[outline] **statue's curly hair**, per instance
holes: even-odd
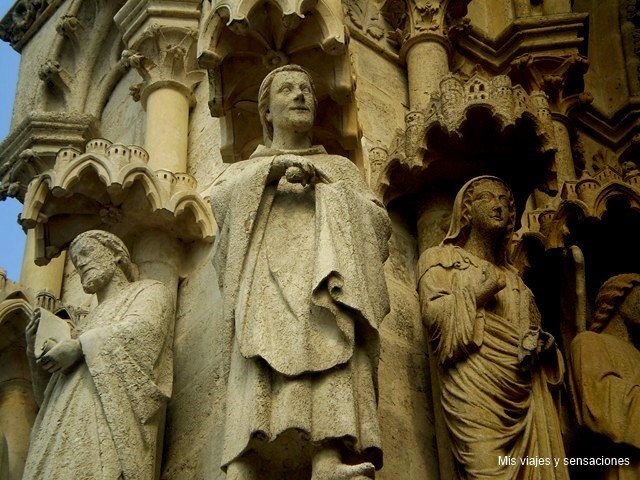
[[[107,248],[115,254],[117,258],[118,264],[129,281],[135,281],[137,277],[137,267],[132,261],[128,250],[123,241],[114,234],[101,230],[89,230],[76,237],[71,243],[69,247],[69,252],[72,252],[74,248],[84,240],[94,240]]]
[[[260,85],[258,97],[258,107],[259,115],[263,130],[264,140],[270,142],[273,138],[273,125],[265,118],[269,109],[269,103],[271,87],[274,79],[277,74],[283,72],[300,72],[306,74],[310,84],[316,111],[318,103],[315,87],[312,77],[308,71],[299,65],[293,64],[289,64],[275,69],[266,76]]]
[[[640,274],[630,273],[613,276],[610,278],[600,287],[596,299],[596,308],[591,325],[589,326],[589,330],[596,332],[601,332],[608,324],[611,319],[615,314],[626,297],[633,288],[640,285]]]

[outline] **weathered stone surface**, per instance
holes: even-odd
[[[94,230],[85,233],[75,239],[70,248],[70,257],[79,271],[83,289],[99,298],[97,307],[74,326],[71,338],[49,343],[45,352],[34,351],[35,334],[52,313],[37,308],[27,328],[27,348],[32,374],[48,379],[45,392],[36,392],[36,398],[41,399],[40,409],[33,428],[24,479],[59,478],[72,470],[77,477],[92,478],[103,476],[146,479],[156,477],[160,464],[157,447],[164,429],[164,409],[172,391],[173,297],[165,286],[153,281],[135,281],[137,272],[122,241],[112,234]]]
[[[542,329],[540,316],[531,293],[514,270],[509,257],[515,219],[514,199],[507,186],[498,178],[485,176],[471,180],[462,187],[455,200],[449,232],[441,244],[425,251],[420,260],[420,288],[423,313],[430,337],[433,354],[438,364],[441,393],[440,402],[456,466],[461,476],[478,476],[539,479],[568,478],[566,466],[499,463],[501,457],[523,458],[537,456],[545,458],[563,458],[564,452],[558,416],[549,388],[562,382],[563,364],[551,335]]]
[[[578,333],[571,344],[570,353],[576,415],[579,425],[597,434],[591,438],[591,451],[601,451],[612,457],[623,459],[621,464],[613,464],[594,469],[602,472],[602,479],[636,479],[640,472],[640,461],[635,453],[640,447],[637,417],[638,413],[635,399],[639,381],[640,352],[638,348],[638,329],[640,325],[640,274],[621,274],[608,279],[599,290],[593,319],[588,331]]]
[[[429,273],[422,268],[428,251],[446,237],[455,195],[463,183],[479,175],[497,175],[512,189],[518,214],[513,258],[527,288],[510,268],[509,280],[520,285],[520,294],[501,290],[499,305],[530,300],[529,287],[549,330],[577,374],[584,373],[583,391],[572,389],[565,379],[562,408],[563,443],[572,458],[607,454],[640,458],[637,446],[601,440],[586,443],[593,431],[620,425],[612,399],[605,412],[585,422],[584,408],[603,406],[589,394],[603,383],[591,382],[589,352],[597,352],[600,367],[611,361],[624,379],[636,371],[619,367],[618,354],[636,347],[612,343],[611,334],[579,332],[574,345],[588,344],[582,359],[570,349],[575,336],[597,308],[597,291],[607,278],[640,271],[634,232],[640,226],[640,15],[635,1],[545,0],[319,0],[306,2],[252,0],[17,1],[0,25],[1,32],[23,54],[11,132],[0,147],[0,197],[13,196],[27,203],[22,222],[29,230],[20,292],[45,290],[34,300],[8,296],[0,304],[0,477],[21,478],[27,437],[36,409],[29,387],[23,338],[14,335],[35,304],[81,323],[86,313],[99,307],[95,296],[86,294],[65,249],[74,237],[92,227],[118,234],[129,248],[143,278],[161,281],[176,304],[174,394],[169,403],[163,442],[162,479],[224,479],[242,475],[307,480],[313,476],[310,449],[288,450],[293,462],[283,463],[281,446],[317,446],[297,434],[284,433],[272,444],[252,439],[264,447],[259,472],[223,472],[228,398],[238,398],[228,382],[234,337],[242,337],[223,306],[229,282],[218,274],[231,266],[212,263],[214,236],[221,249],[243,258],[243,245],[222,245],[226,230],[216,230],[208,201],[215,204],[228,187],[238,200],[226,208],[240,210],[249,199],[233,189],[253,171],[245,166],[270,163],[282,138],[248,159],[262,140],[258,88],[271,70],[298,63],[308,70],[316,84],[316,117],[311,139],[276,162],[283,184],[256,187],[256,193],[276,189],[274,205],[266,201],[255,214],[230,222],[265,234],[267,269],[260,263],[242,278],[267,278],[261,285],[247,282],[246,318],[265,322],[253,346],[305,351],[291,332],[299,324],[270,312],[279,310],[272,284],[285,285],[283,293],[294,309],[306,303],[294,279],[304,277],[321,215],[306,204],[278,204],[278,196],[313,201],[331,187],[357,199],[361,172],[392,220],[389,257],[384,265],[390,311],[379,325],[380,357],[377,371],[379,443],[386,457],[377,479],[428,480],[462,478],[456,473],[442,400],[448,386],[442,384],[436,336],[419,311],[435,303],[423,288]],[[369,217],[347,201],[329,202],[327,221],[337,225],[329,237],[344,238],[345,231],[360,231],[352,242],[337,242],[340,248],[371,248],[360,263],[372,268],[387,249],[377,237],[356,228]],[[324,361],[341,348],[317,348],[314,355],[281,355],[289,360],[264,368],[273,387],[275,372]],[[278,409],[278,419],[313,410],[306,395]],[[84,152],[86,141],[109,137],[118,154]],[[349,388],[333,389],[333,414],[348,404]],[[383,275],[361,274],[363,291],[377,291]],[[361,330],[354,333],[354,350],[363,350],[372,344]],[[602,471],[569,468],[572,478],[596,478]],[[330,177],[358,179],[356,186],[312,173],[310,162]],[[467,384],[461,394],[471,404],[484,397]],[[534,415],[556,432],[557,414]],[[293,130],[304,130],[307,113],[297,112]],[[480,435],[485,443],[504,425],[488,427]],[[494,405],[496,398],[508,397],[506,388],[497,389],[485,405]],[[314,375],[325,378],[337,376],[333,366]],[[343,477],[354,473],[328,459]],[[552,477],[544,469],[526,470],[534,476]],[[509,316],[527,323],[528,310]],[[340,439],[339,450],[359,453]],[[367,477],[375,475],[369,464],[360,467]],[[240,456],[250,463],[257,459],[251,451]],[[283,375],[291,385],[302,375]],[[136,161],[127,163],[127,153],[136,150]],[[531,367],[532,378],[540,379],[539,368]],[[362,455],[341,460],[362,463]],[[307,226],[292,231],[288,222]],[[330,254],[326,241],[317,250]]]

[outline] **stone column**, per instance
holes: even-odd
[[[205,72],[199,69],[195,53],[200,4],[199,0],[184,0],[170,4],[162,0],[129,0],[113,18],[120,29],[127,49],[123,53],[123,57],[143,78],[143,83],[137,86],[137,94],[134,98],[141,100],[147,113],[146,118],[145,148],[149,154],[149,167],[155,170],[164,169],[176,173],[187,172],[187,156],[189,113],[193,100],[192,92],[196,85],[204,79]]]
[[[447,38],[441,35],[429,33],[423,33],[409,39],[403,46],[399,55],[406,61],[408,77],[410,111],[425,110],[430,103],[432,95],[439,91],[440,82],[449,72],[449,62],[450,44]]]
[[[564,115],[553,113],[552,115],[555,137],[558,149],[556,155],[556,169],[558,186],[561,186],[564,182],[576,180],[575,166],[572,151],[572,147],[568,127],[568,118]]]
[[[189,110],[189,100],[183,91],[170,87],[161,87],[148,94],[145,105],[147,114],[146,125],[145,148],[149,153],[149,166],[153,169],[166,169],[175,172],[187,172],[187,157]]]
[[[27,237],[20,278],[20,283],[26,286],[36,293],[42,290],[49,290],[56,298],[60,298],[65,263],[66,253],[62,252],[59,256],[53,259],[46,266],[37,266],[34,261],[35,256],[36,230],[31,229],[27,231]]]

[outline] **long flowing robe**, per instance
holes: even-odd
[[[346,158],[327,154],[323,147],[291,152],[276,151],[260,146],[249,160],[230,165],[211,187],[211,199],[214,215],[220,228],[213,259],[222,289],[225,318],[234,328],[228,385],[223,468],[260,442],[276,445],[278,436],[293,429],[314,443],[337,438],[347,450],[363,455],[378,467],[383,465],[376,408],[376,383],[379,344],[378,325],[390,309],[382,265],[388,255],[389,219],[383,207],[368,189],[356,167]],[[320,173],[322,181],[311,188],[285,182],[267,184],[272,163],[277,156],[286,153],[308,157]]]
[[[82,347],[83,358],[68,374],[56,373],[52,375],[44,394],[44,399],[32,430],[31,440],[23,480],[57,480],[71,478],[75,480],[149,480],[154,478],[158,429],[163,408],[171,394],[172,378],[173,302],[171,294],[164,285],[155,281],[145,280],[129,284],[119,295],[100,304],[75,327]]]
[[[563,367],[559,352],[552,351],[554,362],[525,370],[521,364],[522,355],[521,340],[530,329],[539,327],[540,317],[530,291],[511,266],[500,267],[506,276],[506,287],[497,294],[495,301],[477,309],[473,286],[480,283],[488,263],[457,246],[445,245],[428,249],[421,258],[423,311],[440,371],[441,400],[444,417],[449,433],[453,453],[461,478],[468,479],[543,480],[568,479],[558,417],[548,385],[561,383]],[[548,459],[552,465],[522,465],[521,460],[534,457]],[[554,464],[554,458],[559,458],[558,468]],[[507,456],[515,460],[504,461]]]
[[[601,445],[600,454],[610,458],[629,458],[629,465],[607,466],[603,468],[604,473],[603,478],[607,480],[640,480],[640,352],[631,343],[607,334],[591,332],[582,332],[575,337],[571,344],[571,367],[577,407],[576,412],[579,424],[607,438],[606,445]]]

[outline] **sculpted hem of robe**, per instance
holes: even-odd
[[[267,443],[277,445],[278,435],[294,430],[312,444],[338,438],[343,448],[363,456],[379,469],[383,464],[377,413],[377,367],[379,351],[378,325],[390,309],[382,265],[388,254],[387,242],[390,235],[390,223],[384,207],[369,190],[356,166],[346,158],[328,154],[320,145],[301,151],[279,151],[260,146],[248,160],[228,166],[210,189],[214,215],[220,228],[214,258],[223,296],[225,320],[233,330],[227,398],[227,411],[222,469],[252,448],[258,450]],[[282,153],[308,157],[323,180],[312,188],[281,181],[266,185],[273,160]]]
[[[630,343],[608,334],[587,331],[577,334],[571,344],[571,369],[573,377],[575,410],[579,424],[602,436],[602,442],[599,454],[611,457],[630,457],[630,465],[609,466],[603,468],[603,480],[637,480],[640,475],[640,352]]]
[[[440,373],[442,409],[451,441],[451,446],[456,463],[464,468],[458,473],[462,479],[569,479],[566,467],[520,465],[520,457],[564,458],[559,419],[548,386],[560,384],[564,368],[561,356],[554,346],[549,365],[534,367],[533,371],[523,370],[519,360],[520,342],[523,334],[531,327],[538,327],[540,319],[532,294],[511,266],[500,267],[506,278],[507,286],[496,295],[495,306],[477,309],[473,286],[483,275],[482,268],[488,263],[457,246],[443,245],[428,249],[420,259],[426,321]],[[498,456],[515,456],[518,464],[499,466]]]
[[[172,379],[173,302],[171,294],[162,283],[150,280],[143,280],[129,284],[116,298],[101,303],[76,326],[77,337],[82,345],[83,359],[67,374],[53,373],[44,394],[44,399],[32,430],[30,447],[23,480],[57,480],[68,478],[71,471],[75,480],[148,480],[154,477],[158,417],[171,394]]]

